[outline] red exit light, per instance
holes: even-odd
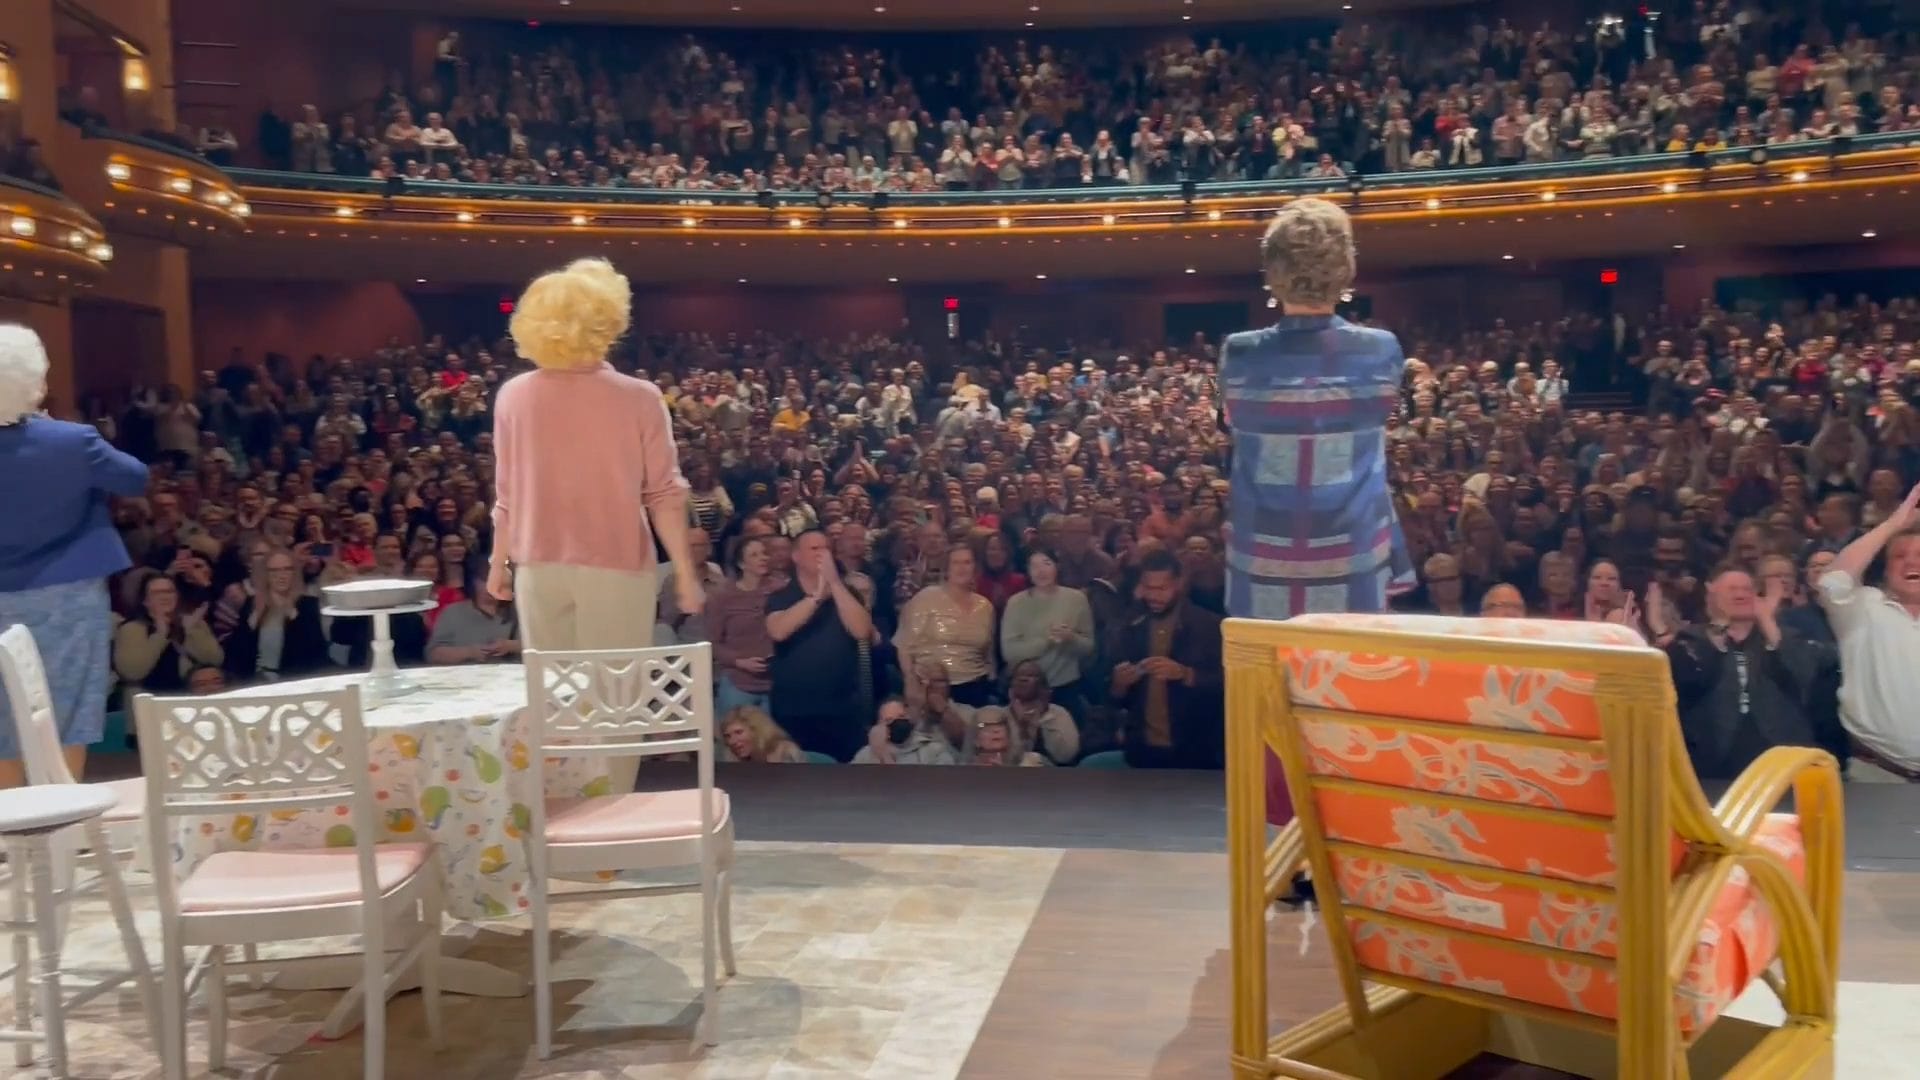
[[[946,297],[944,300],[944,309],[950,312],[957,311],[960,305],[959,299],[955,297]]]
[[[502,296],[498,302],[498,310],[500,314],[507,315],[511,315],[515,310],[515,301],[512,297]]]
[[[1618,283],[1619,279],[1619,272],[1614,269],[1605,269],[1600,272],[1599,280],[1604,285],[1613,285]]]

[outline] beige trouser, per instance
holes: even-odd
[[[652,647],[659,589],[655,570],[629,571],[562,564],[541,564],[516,568],[514,579],[515,601],[523,648],[539,650],[620,649]],[[607,762],[612,793],[621,794],[634,790],[638,758],[608,758]]]

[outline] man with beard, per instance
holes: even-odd
[[[1224,741],[1224,677],[1220,616],[1196,606],[1186,598],[1181,565],[1171,552],[1156,548],[1141,557],[1137,597],[1144,611],[1115,629],[1106,651],[1115,660],[1108,687],[1111,700],[1126,711],[1124,751],[1129,765],[1138,768],[1220,768]]]

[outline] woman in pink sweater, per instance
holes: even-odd
[[[654,530],[674,567],[679,611],[697,614],[705,603],[696,563],[688,553],[687,484],[680,472],[669,413],[656,385],[616,372],[603,358],[629,326],[631,295],[628,281],[603,259],[583,259],[537,278],[521,297],[508,328],[520,355],[539,367],[504,384],[495,407],[496,484],[494,541],[487,588],[499,600],[516,600],[526,647],[547,650],[648,647],[652,642],[657,598]]]

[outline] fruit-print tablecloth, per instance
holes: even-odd
[[[605,758],[551,758],[539,770],[533,726],[526,710],[525,667],[510,664],[411,669],[405,673],[420,689],[366,710],[363,720],[370,736],[369,760],[384,824],[381,841],[432,841],[439,849],[446,878],[445,912],[454,918],[471,920],[517,916],[526,909],[529,866],[525,837],[533,799],[541,797],[541,775],[549,798],[588,797],[611,793]],[[173,855],[175,873],[184,873],[205,856],[223,850],[309,848],[352,845],[354,838],[345,806],[183,820]],[[282,694],[343,688],[365,678],[362,673],[274,684],[250,692]]]

